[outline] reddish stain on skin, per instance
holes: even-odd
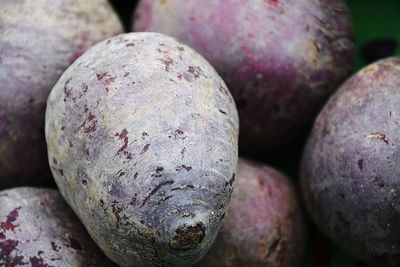
[[[170,70],[170,66],[174,64],[174,63],[173,59],[168,56],[164,59],[161,59],[161,61],[165,66],[165,71],[169,72]]]
[[[200,77],[200,75],[201,75],[205,76],[202,71],[200,67],[197,67],[189,66],[187,72],[191,73],[196,79]]]
[[[21,207],[17,207],[7,215],[7,220],[4,222],[0,222],[0,228],[4,230],[10,230],[15,232],[15,227],[16,229],[19,225],[12,224],[17,220],[19,213],[19,209],[20,211]]]
[[[35,257],[30,257],[30,262],[32,267],[52,267],[49,265],[45,262],[44,261],[41,257],[39,257],[33,256]]]
[[[0,233],[0,239],[5,239],[5,234],[1,232]]]
[[[98,80],[99,80],[100,82],[101,80],[104,85],[109,85],[115,81],[116,77],[112,77],[108,72],[103,72],[105,73],[97,73],[96,75]],[[108,88],[107,89],[108,91]]]
[[[85,134],[86,133],[90,133],[95,131],[96,130],[96,126],[97,122],[96,116],[92,115],[94,114],[89,113],[89,115],[87,117],[87,121],[90,122],[90,125],[84,129]]]
[[[116,133],[115,137],[116,135],[120,141],[121,140],[123,141],[123,145],[121,147],[118,151],[117,154],[118,154],[125,150],[128,146],[128,131],[125,129],[123,129],[121,133]]]
[[[143,148],[140,154],[141,155],[145,153],[146,151],[147,153],[148,148],[149,150],[150,144],[146,144]]]
[[[11,255],[15,250],[18,245],[19,242],[16,240],[7,239],[5,240],[0,242],[0,262],[2,262],[7,266],[14,266],[21,265],[22,263],[23,257],[21,256],[15,256]]]

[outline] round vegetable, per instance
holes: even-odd
[[[304,153],[301,172],[304,198],[311,216],[321,229],[336,243],[350,253],[374,266],[400,266],[400,217],[399,213],[400,193],[399,169],[400,159],[399,147],[400,143],[399,125],[400,117],[400,58],[388,58],[366,67],[346,82],[330,100],[318,117],[316,121]]]
[[[199,262],[198,266],[224,267],[237,266],[257,266],[288,267],[299,266],[305,246],[306,232],[301,209],[293,186],[285,176],[277,171],[264,165],[247,160],[241,159],[238,164],[237,179],[229,208],[221,229],[214,244],[206,256]]]
[[[234,102],[225,84],[208,62],[190,48],[165,35],[154,33],[130,33],[113,38],[96,45],[71,65],[53,89],[49,97],[46,116],[46,135],[49,152],[49,161],[56,181],[63,195],[81,219],[93,238],[109,257],[122,266],[176,266],[189,265],[204,255],[216,236],[230,199],[237,163],[238,116]]]
[[[31,184],[45,184],[51,177],[47,161],[44,129],[45,104],[50,91],[65,69],[81,54],[89,47],[102,40],[122,32],[122,27],[107,0],[91,0],[87,1],[71,0],[0,0],[0,82],[1,86],[0,95],[0,188]]]
[[[164,1],[142,0],[139,4],[134,21],[134,29],[138,31],[154,31],[168,34],[198,50],[216,69],[226,82],[238,106],[241,124],[240,149],[241,153],[250,154],[262,153],[267,149],[280,144],[301,131],[314,117],[327,98],[351,72],[352,68],[354,47],[351,21],[347,8],[342,0],[329,1],[325,0],[314,1],[310,0],[257,0],[230,1],[222,0],[184,0]]]
[[[80,267],[93,266],[115,266],[111,261],[106,258],[91,239],[78,219],[59,193],[55,190],[23,187],[25,188],[16,188],[0,192],[0,265],[8,267],[25,266],[36,266],[40,267],[55,266],[75,266]]]

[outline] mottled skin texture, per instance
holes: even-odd
[[[50,94],[46,116],[46,135],[49,153],[49,161],[56,181],[62,193],[83,222],[91,235],[108,256],[122,266],[184,266],[193,263],[203,255],[214,240],[229,202],[236,170],[237,158],[238,116],[234,102],[225,84],[208,62],[192,49],[165,35],[153,33],[130,33],[107,40],[92,48],[75,62],[63,75]]]
[[[31,184],[44,184],[51,179],[46,153],[46,146],[44,134],[44,124],[45,106],[48,94],[63,72],[74,60],[93,44],[122,32],[122,26],[107,0],[91,0],[87,1],[73,0],[0,0],[0,132],[0,188]]]
[[[350,18],[347,9],[341,0],[326,1],[306,0],[210,0],[201,1],[195,0],[142,0],[139,4],[134,20],[134,29],[138,31],[152,31],[166,33],[189,45],[198,51],[215,67],[227,84],[237,104],[241,121],[240,153],[251,154],[263,153],[267,149],[280,144],[299,132],[313,117],[329,95],[351,73],[354,47]]]
[[[213,246],[204,258],[198,263],[198,267],[205,266],[214,267],[252,266],[287,267],[299,266],[305,246],[306,232],[302,213],[295,190],[286,177],[272,168],[247,160],[241,159],[238,164],[238,168],[232,200],[220,231]]]
[[[77,267],[98,266],[106,267],[117,266],[106,258],[100,250],[90,238],[85,229],[71,209],[64,200],[59,192],[50,189],[21,187],[0,192],[0,266],[11,267],[21,266],[44,267],[66,267],[75,266]]]
[[[400,130],[400,58],[389,58],[368,66],[347,81],[329,101],[316,121],[303,156],[302,169],[302,189],[307,207],[316,224],[336,243],[355,256],[368,262],[374,266],[400,266],[400,260],[400,171],[399,167],[400,159]]]

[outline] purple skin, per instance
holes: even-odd
[[[240,133],[240,152],[246,154],[260,154],[273,147],[283,143],[300,132],[315,116],[328,97],[352,71],[354,47],[351,19],[347,8],[342,0],[262,0],[257,1],[251,0],[228,1],[224,0],[163,0],[159,1],[143,0],[138,5],[133,24],[136,31],[153,31],[168,34],[189,45],[198,51],[215,67],[227,84],[238,106],[241,126]]]
[[[347,81],[329,101],[320,114],[316,121],[304,153],[301,172],[303,193],[308,210],[316,223],[334,242],[356,257],[369,263],[374,266],[400,266],[400,205],[400,172],[399,168],[400,160],[400,137],[399,133],[400,123],[400,58],[388,58],[366,67]]]
[[[67,69],[53,89],[49,97],[46,114],[46,136],[49,154],[49,162],[58,187],[67,201],[78,215],[95,241],[109,257],[122,266],[186,266],[195,262],[203,256],[214,241],[229,203],[237,166],[238,116],[234,101],[223,81],[209,63],[192,49],[165,35],[154,33],[132,33],[122,35],[100,43],[89,50]]]
[[[72,0],[0,0],[0,82],[1,86],[0,95],[0,188],[7,188],[19,185],[34,185],[45,184],[52,180],[47,160],[46,144],[44,134],[44,121],[46,101],[51,89],[68,66],[89,47],[98,42],[122,32],[122,26],[107,0],[92,0],[88,1]]]
[[[215,243],[206,256],[198,263],[198,267],[204,266],[217,267],[223,266],[228,267],[251,266],[290,267],[299,266],[305,248],[306,230],[299,202],[293,186],[284,175],[269,167],[251,161],[240,159],[238,165],[237,178],[235,182],[235,186],[230,205],[222,226]]]
[[[21,266],[44,267],[66,267],[71,266],[82,267],[93,266],[110,267],[116,265],[106,258],[100,250],[90,238],[83,226],[70,208],[65,202],[60,193],[54,190],[47,189],[22,187],[3,191],[0,192],[0,266],[11,267]]]

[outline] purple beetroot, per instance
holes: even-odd
[[[73,266],[80,267],[115,266],[111,261],[106,258],[91,239],[78,219],[59,193],[55,190],[23,187],[0,191],[0,266],[11,267],[23,266],[44,267],[56,266],[63,267]]]
[[[239,0],[235,1],[217,0],[181,0],[167,1],[140,0],[134,19],[134,30],[139,31],[152,31],[168,34],[191,46],[202,54],[215,67],[227,84],[237,104],[241,121],[240,150],[244,153],[261,153],[274,146],[281,144],[301,131],[314,117],[327,98],[351,72],[353,64],[354,43],[351,19],[345,3],[341,0]]]
[[[316,121],[304,153],[302,165],[302,189],[307,207],[312,217],[319,227],[336,243],[354,256],[367,262],[374,266],[400,266],[400,179],[400,104],[400,58],[388,58],[367,66],[347,81],[329,101],[320,114]]]
[[[100,43],[90,49],[69,67],[52,90],[48,100],[46,115],[46,134],[51,168],[60,191],[78,215],[95,241],[109,257],[122,266],[186,266],[195,262],[205,254],[216,236],[229,203],[235,177],[237,161],[238,116],[235,104],[225,84],[208,62],[192,49],[165,35],[154,33],[133,33],[121,35]]]
[[[237,176],[231,202],[220,231],[214,244],[206,256],[196,266],[220,267],[251,266],[290,267],[299,266],[304,250],[306,242],[306,231],[301,208],[294,187],[284,175],[273,169],[261,164],[241,159],[238,164]]]
[[[68,66],[89,47],[102,40],[122,32],[122,26],[107,0],[9,0],[0,0],[0,189],[20,185],[46,184],[51,177],[47,161],[46,145],[44,134],[44,121],[46,101],[51,89]]]

